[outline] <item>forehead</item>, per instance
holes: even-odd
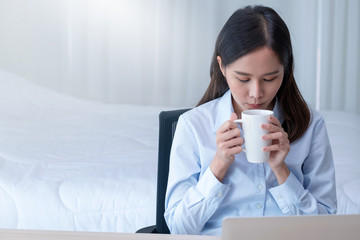
[[[228,66],[230,68],[236,71],[240,71],[250,73],[256,73],[260,72],[262,73],[271,72],[275,70],[279,70],[280,71],[284,69],[277,55],[273,50],[268,47],[261,47],[241,57]]]

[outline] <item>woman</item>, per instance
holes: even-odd
[[[233,216],[270,216],[316,214],[336,214],[335,175],[331,149],[324,121],[318,113],[309,109],[298,89],[293,74],[293,56],[290,35],[286,25],[273,9],[261,6],[249,6],[234,12],[218,35],[211,66],[211,81],[208,88],[197,107],[180,116],[173,142],[171,153],[168,186],[165,203],[165,218],[171,233],[184,234],[202,234],[217,235],[221,234],[221,224],[224,217]],[[249,163],[242,148],[243,141],[242,130],[238,128],[234,120],[241,117],[241,111],[250,109],[266,109],[274,111],[274,116],[268,118],[270,124],[264,124],[262,128],[269,131],[264,140],[272,139],[272,144],[262,150],[271,152],[267,162],[262,164]]]

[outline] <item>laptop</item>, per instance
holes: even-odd
[[[360,240],[360,215],[318,215],[316,216],[298,216],[264,217],[248,217],[244,218],[238,217],[224,219],[222,225],[222,240],[256,240],[260,239],[271,240],[283,240],[281,239],[291,240]]]

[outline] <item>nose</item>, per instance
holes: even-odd
[[[263,96],[263,92],[262,85],[259,81],[253,81],[250,87],[249,92],[250,97],[257,99],[262,97]]]

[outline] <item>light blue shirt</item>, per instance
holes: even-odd
[[[227,91],[222,97],[206,103],[187,112],[180,116],[174,137],[171,152],[168,184],[165,202],[165,212],[164,216],[171,233],[178,234],[196,234],[221,235],[222,220],[228,216],[247,217],[316,214],[335,214],[337,208],[335,184],[335,174],[331,149],[324,120],[319,113],[311,110],[311,121],[307,130],[301,138],[290,144],[290,150],[285,161],[291,173],[284,184],[278,185],[276,177],[267,163],[259,164],[249,163],[244,152],[235,155],[235,161],[230,167],[222,183],[218,181],[211,171],[209,166],[216,152],[216,131],[223,123],[229,119],[233,109],[231,101],[231,92]],[[282,123],[283,119],[278,102],[274,108],[274,114]]]

